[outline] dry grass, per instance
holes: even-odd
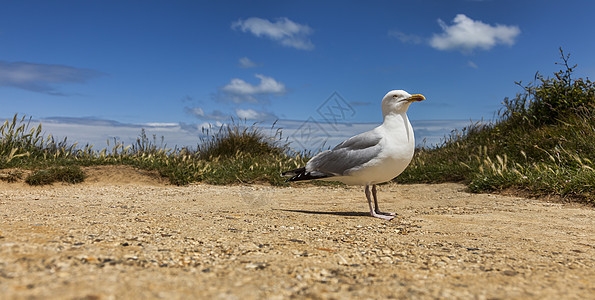
[[[156,137],[150,140],[142,130],[135,144],[127,145],[115,141],[105,149],[94,150],[92,145],[86,145],[80,149],[77,144],[69,145],[66,139],[58,143],[51,136],[45,137],[41,136],[42,126],[31,126],[31,119],[15,115],[11,120],[7,120],[0,128],[0,169],[15,168],[39,170],[38,179],[27,181],[33,184],[45,181],[46,170],[60,170],[69,168],[51,169],[55,167],[101,165],[129,165],[148,170],[156,170],[163,176],[168,178],[172,184],[181,185],[199,181],[218,184],[264,182],[276,185],[286,184],[279,174],[284,170],[297,167],[305,163],[308,159],[299,153],[292,153],[279,135],[271,137],[264,135],[255,124],[248,126],[235,122],[230,125],[225,125],[215,132],[207,132],[195,152],[186,148],[167,148],[162,144],[158,146]]]

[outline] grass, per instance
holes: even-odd
[[[16,182],[22,178],[23,174],[23,172],[19,170],[9,170],[9,171],[3,174],[0,174],[0,180],[10,183]]]
[[[206,131],[196,151],[185,148],[168,148],[162,143],[158,145],[156,137],[148,138],[143,129],[134,144],[126,146],[116,141],[104,149],[94,150],[92,145],[79,147],[75,144],[70,145],[65,139],[57,143],[52,136],[43,137],[41,124],[31,127],[31,119],[15,115],[11,120],[7,120],[0,127],[0,169],[14,168],[34,170],[32,178],[25,181],[31,184],[46,184],[54,181],[79,182],[61,173],[65,171],[73,173],[76,168],[95,165],[128,165],[147,170],[157,170],[162,177],[167,177],[172,184],[183,185],[200,181],[215,184],[248,183],[260,182],[275,185],[285,185],[280,173],[284,170],[301,166],[307,161],[307,157],[290,151],[286,142],[282,141],[280,129],[273,137],[263,134],[257,124],[248,125],[237,122],[223,126],[216,131]],[[15,180],[14,176],[5,175],[2,180]]]
[[[524,90],[512,99],[506,98],[496,120],[489,122],[477,122],[451,134],[438,147],[418,149],[410,166],[395,181],[403,183],[465,182],[471,192],[496,192],[510,190],[533,196],[555,196],[595,204],[595,84],[588,79],[572,78],[575,66],[569,65],[569,56],[560,51],[562,69],[551,78],[536,74],[535,81],[528,84],[517,83]],[[41,124],[32,127],[31,119],[15,116],[0,126],[0,169],[22,170],[27,169],[35,171],[25,180],[31,184],[45,184],[56,181],[79,182],[85,179],[79,167],[95,165],[129,165],[141,169],[158,171],[161,176],[168,178],[172,184],[181,185],[197,182],[216,184],[251,183],[286,184],[280,175],[282,171],[304,166],[310,154],[292,152],[278,130],[271,136],[264,134],[256,124],[249,125],[234,121],[217,129],[205,129],[196,149],[180,148],[168,148],[154,136],[150,139],[142,130],[135,143],[127,146],[115,141],[105,149],[95,150],[92,145],[69,144],[66,139],[56,142],[52,136],[43,137]],[[23,172],[11,171],[1,176],[0,180],[15,181],[21,177]]]
[[[78,166],[68,166],[66,167],[53,167],[46,169],[37,170],[26,178],[25,182],[31,185],[44,185],[51,184],[55,182],[63,182],[73,184],[79,183],[84,181],[85,175],[81,168]]]
[[[568,64],[569,57],[561,51],[562,69],[551,78],[546,78],[538,74],[535,82],[525,86],[520,83],[524,91],[511,100],[505,99],[503,108],[499,113],[499,118],[493,122],[485,124],[481,123],[472,124],[460,132],[454,132],[438,147],[430,149],[418,149],[411,166],[396,180],[404,183],[419,182],[431,183],[453,181],[460,181],[466,183],[472,192],[495,192],[507,190],[516,190],[531,196],[555,196],[595,204],[595,117],[595,84],[588,79],[574,79],[572,75],[575,67]]]

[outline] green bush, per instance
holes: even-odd
[[[410,167],[395,180],[403,183],[460,181],[468,184],[472,192],[490,192],[508,189],[522,190],[533,196],[554,195],[595,204],[595,178],[594,174],[595,142],[595,84],[588,79],[574,79],[572,75],[576,66],[569,67],[569,56],[561,53],[563,70],[557,71],[551,79],[537,74],[537,82],[524,87],[524,91],[511,100],[505,98],[503,107],[499,114],[499,119],[493,122],[478,122],[448,136],[440,146],[428,149],[418,149]]]
[[[74,184],[79,183],[84,181],[85,175],[81,168],[77,166],[68,166],[66,167],[53,167],[46,169],[38,170],[26,177],[25,182],[31,185],[44,185],[51,184],[55,182],[62,182]]]
[[[281,131],[277,130],[276,134],[271,137],[263,133],[261,129],[255,123],[250,126],[246,126],[245,124],[237,123],[232,118],[232,123],[222,125],[217,132],[212,133],[207,129],[203,129],[205,136],[198,145],[197,153],[204,159],[211,159],[217,157],[232,157],[236,156],[240,153],[256,156],[267,155],[280,155],[286,152],[287,144],[282,144],[280,135]]]
[[[520,94],[513,100],[505,99],[504,104],[503,118],[509,123],[513,124],[522,123],[527,123],[538,126],[548,124],[556,124],[562,119],[581,110],[591,110],[595,105],[595,83],[587,79],[580,78],[576,79],[572,76],[577,65],[569,66],[570,54],[566,55],[560,48],[561,62],[556,64],[563,66],[563,69],[555,73],[553,77],[545,77],[537,72],[535,76],[535,81],[525,86],[520,82],[516,83],[523,88],[524,92]]]

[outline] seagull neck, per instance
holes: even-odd
[[[394,123],[394,122],[401,123],[404,121],[408,121],[408,118],[406,113],[405,112],[399,113],[393,112],[389,112],[391,113],[385,114],[383,116],[383,124],[387,124]]]
[[[412,151],[414,147],[414,133],[407,115],[406,112],[397,113],[391,113],[384,116],[384,120],[382,126],[384,130],[403,145],[408,145],[408,149]]]

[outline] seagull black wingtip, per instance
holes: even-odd
[[[301,167],[303,168],[300,168],[288,171],[282,173],[283,176],[292,176],[284,181],[287,182],[298,181],[309,180],[320,179],[322,178],[331,177],[331,175],[325,174],[319,172],[315,172],[318,174],[312,174],[312,172],[307,172],[305,167]]]

